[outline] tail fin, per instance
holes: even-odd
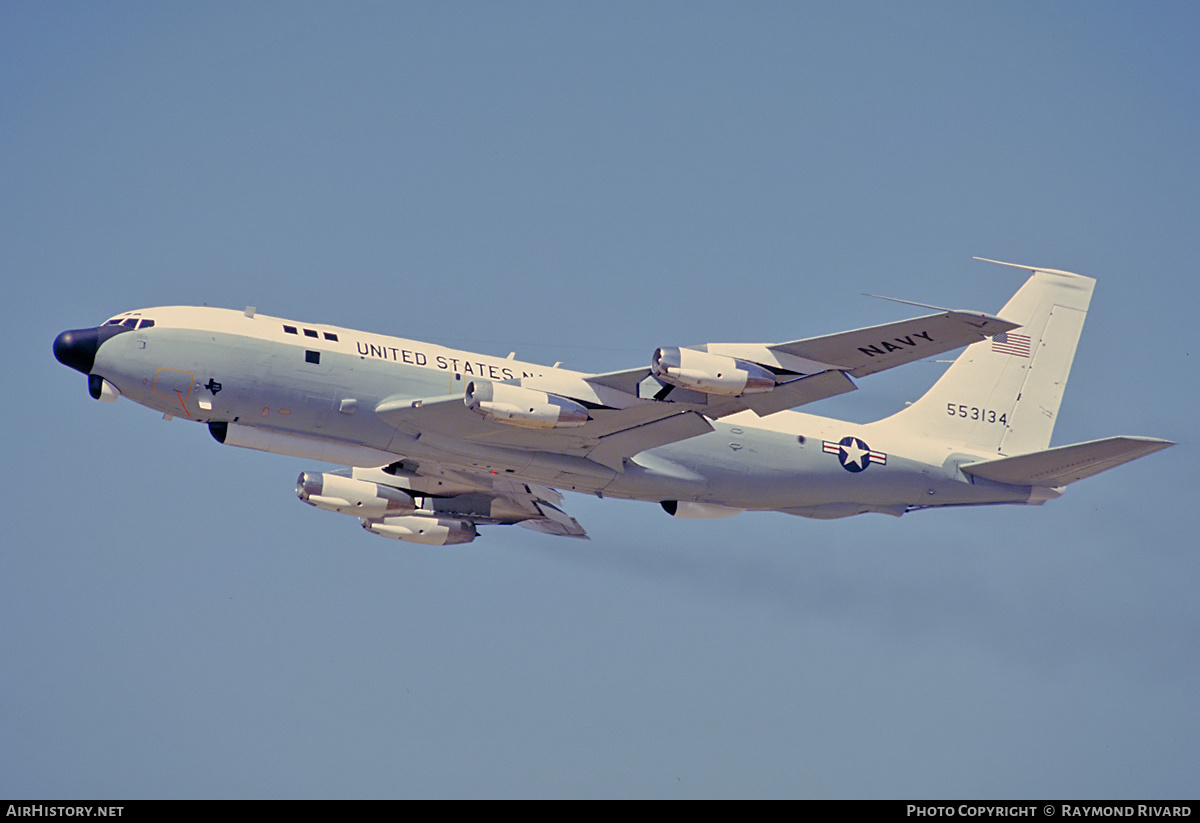
[[[948,441],[951,445],[980,454],[1018,455],[1045,449],[1049,443],[1095,282],[1092,278],[1059,271],[1018,266],[1034,273],[998,314],[1002,319],[1021,324],[1022,328],[970,345],[922,398],[898,413],[878,423],[883,427],[900,426],[913,435]]]

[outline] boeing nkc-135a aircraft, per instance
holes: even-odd
[[[480,525],[516,523],[547,534],[585,537],[583,528],[560,508],[562,490],[656,502],[676,517],[720,517],[754,509],[825,519],[874,512],[896,515],[933,507],[996,504],[1040,504],[1061,494],[1066,485],[1174,444],[1154,437],[1116,437],[1052,448],[1048,447],[1095,280],[1062,271],[1029,268],[1033,274],[997,316],[955,310],[822,337],[770,344],[718,344],[657,349],[646,367],[604,374],[586,374],[325,325],[206,307],[168,307],[125,312],[96,327],[63,332],[53,343],[57,360],[87,375],[91,396],[111,402],[123,396],[166,415],[202,422],[221,443],[338,464],[347,468],[301,473],[296,493],[314,507],[357,516],[365,529],[385,537],[436,545],[471,542]],[[889,418],[861,425],[787,410],[855,389],[857,378],[964,346],[965,350],[923,397]]]

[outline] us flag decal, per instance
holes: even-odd
[[[1030,336],[1009,332],[1005,332],[992,336],[992,351],[998,353],[1026,358],[1030,357],[1031,345],[1031,340]]]

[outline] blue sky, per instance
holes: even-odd
[[[0,560],[0,795],[41,797],[512,796],[1194,797],[1200,768],[1200,636],[1194,335],[1196,228],[1200,221],[1200,13],[1193,4],[668,3],[22,4],[0,6],[0,263],[11,332],[5,367],[6,538]],[[1021,283],[1021,273],[972,261],[974,255],[1077,271],[1099,280],[1053,443],[1130,433],[1166,437],[1182,445],[1081,483],[1047,506],[869,516],[829,523],[764,513],[708,522],[671,520],[657,506],[569,495],[565,503],[593,537],[586,543],[491,527],[472,545],[439,550],[373,538],[348,519],[302,506],[291,489],[307,462],[218,446],[203,429],[123,402],[100,406],[50,352],[54,335],[138,306],[205,303],[336,324],[597,372],[645,364],[656,345],[791,339],[907,317],[907,308],[863,297],[862,292],[994,312]],[[861,380],[859,391],[807,409],[855,421],[883,417],[929,387],[942,366],[920,363]]]

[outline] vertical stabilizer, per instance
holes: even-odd
[[[1019,455],[1048,447],[1094,285],[1094,279],[1066,272],[1019,266],[1034,273],[998,314],[1002,319],[1021,324],[1021,328],[970,345],[923,397],[900,412],[880,422],[880,426],[901,428],[908,434],[935,439],[964,450],[987,455]]]

